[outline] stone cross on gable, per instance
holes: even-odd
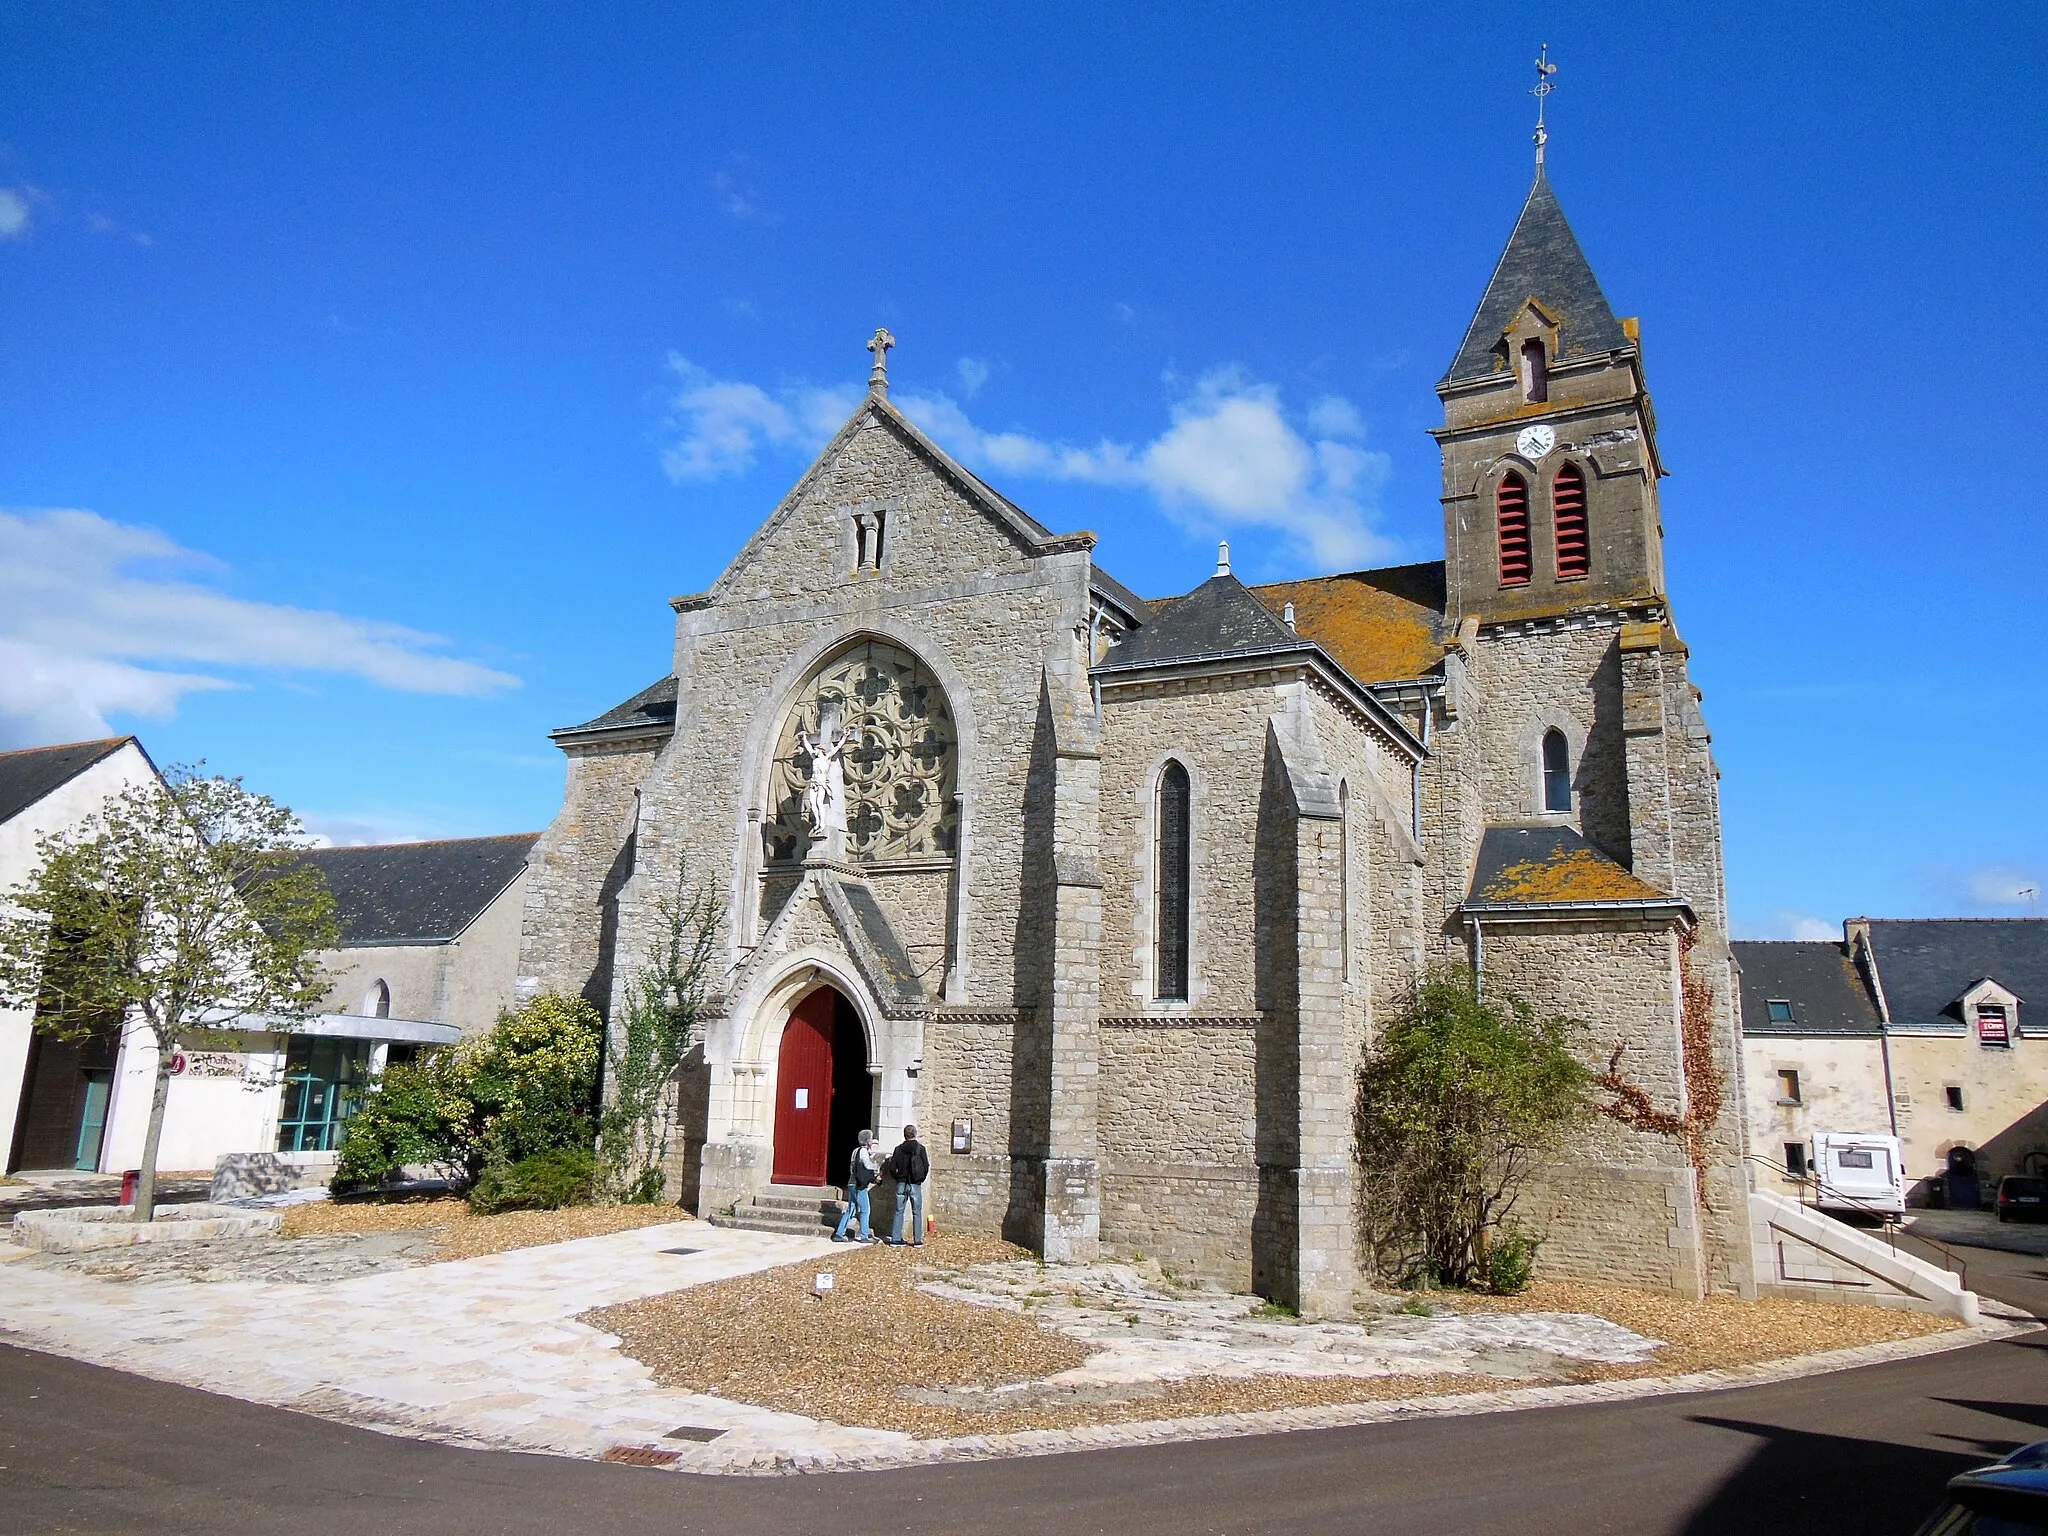
[[[896,345],[896,338],[885,328],[878,328],[873,337],[866,345],[866,349],[875,355],[869,378],[869,388],[872,393],[886,396],[888,389],[886,356],[889,349]]]

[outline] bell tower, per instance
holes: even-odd
[[[1455,621],[1536,619],[1582,610],[1662,608],[1665,589],[1657,482],[1664,472],[1655,441],[1655,416],[1645,383],[1637,321],[1616,318],[1555,196],[1543,165],[1539,128],[1537,177],[1455,357],[1436,389],[1444,403],[1445,425],[1433,431],[1442,452],[1449,616]]]

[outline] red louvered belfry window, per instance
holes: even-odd
[[[1528,485],[1519,474],[1510,472],[1501,479],[1496,491],[1500,584],[1505,587],[1525,584],[1530,580],[1531,569]]]
[[[1582,474],[1574,465],[1566,464],[1559,469],[1554,479],[1552,493],[1557,573],[1558,579],[1569,579],[1587,576],[1589,569],[1589,547],[1585,482]]]

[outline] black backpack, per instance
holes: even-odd
[[[850,1186],[856,1189],[864,1189],[876,1182],[877,1176],[866,1159],[860,1155],[860,1149],[856,1148],[850,1158]]]
[[[894,1153],[891,1160],[891,1176],[898,1183],[918,1184],[926,1181],[929,1171],[929,1158],[922,1141],[906,1141]]]

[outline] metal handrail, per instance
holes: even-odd
[[[1902,1218],[1896,1213],[1881,1209],[1836,1187],[1834,1192],[1839,1202],[1879,1218],[1888,1244],[1895,1253]],[[1800,1186],[1802,1193],[1813,1189],[1812,1209],[1820,1213],[1817,1192],[1820,1181],[1810,1174],[1793,1174],[1781,1166],[1755,1154],[1745,1154],[1746,1160],[1771,1170],[1775,1176]],[[1905,1234],[1917,1242],[1936,1249],[1942,1255],[1945,1268],[1953,1267],[1963,1287],[1968,1290],[1968,1263],[1942,1240],[1915,1232]]]

